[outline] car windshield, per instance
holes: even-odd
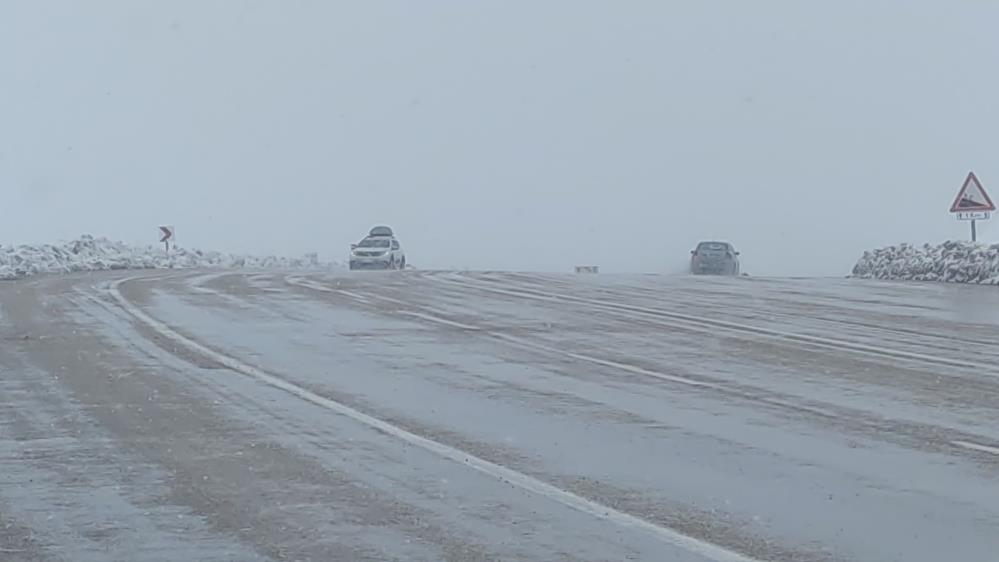
[[[366,238],[359,243],[359,247],[366,248],[387,248],[391,245],[389,239],[385,238]]]
[[[722,251],[727,250],[727,245],[723,243],[711,242],[707,242],[705,243],[701,243],[698,248],[699,251]]]

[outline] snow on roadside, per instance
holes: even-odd
[[[279,268],[288,269],[311,268],[331,268],[334,264],[319,264],[309,259],[300,259],[272,257],[243,256],[181,248],[172,249],[168,255],[162,248],[130,246],[120,242],[85,235],[76,240],[58,245],[36,245],[0,246],[0,280],[11,280],[42,273],[65,273],[94,271],[187,268]]]
[[[988,245],[962,241],[951,241],[936,245],[928,244],[918,247],[907,244],[896,245],[865,252],[853,269],[853,277],[892,280],[932,281],[999,285],[999,244]]]

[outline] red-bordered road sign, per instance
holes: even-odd
[[[984,211],[987,212],[995,211],[996,207],[973,171],[969,173],[950,210],[951,213]]]

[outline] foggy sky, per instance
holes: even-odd
[[[375,223],[393,225],[416,267],[566,271],[576,264],[597,264],[607,271],[679,271],[698,239],[728,239],[743,252],[743,270],[756,275],[845,275],[865,248],[905,241],[917,243],[967,237],[969,228],[946,213],[966,173],[974,169],[995,199],[999,192],[997,77],[999,4],[981,1],[630,1],[558,0],[495,2],[447,1],[144,1],[8,0],[0,6],[0,244],[56,241],[87,232],[136,243],[153,242],[157,224],[174,224],[182,245],[231,251],[296,255],[311,251],[336,260]],[[984,224],[983,237],[999,242],[999,225]]]

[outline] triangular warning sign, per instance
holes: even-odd
[[[970,172],[967,177],[950,210],[951,213],[961,212],[984,211],[995,211],[997,208],[986,192],[981,183],[973,172]]]

